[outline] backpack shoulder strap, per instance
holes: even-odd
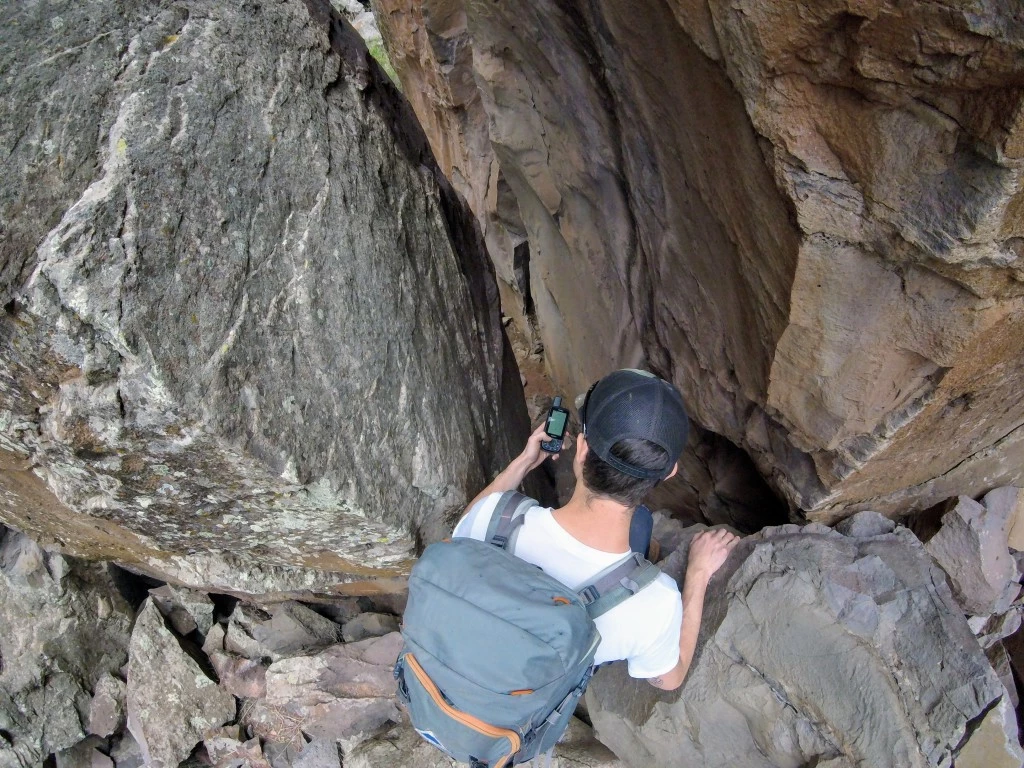
[[[585,606],[591,619],[595,619],[615,607],[653,582],[660,573],[660,569],[638,553],[634,552],[625,558],[599,573],[588,584],[576,592]]]
[[[524,522],[524,514],[526,510],[538,504],[535,500],[516,491],[507,491],[501,495],[492,513],[484,540],[488,543],[514,553],[515,541],[519,526]]]

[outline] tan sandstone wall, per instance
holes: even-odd
[[[924,508],[955,493],[974,494],[1024,478],[1024,403],[1018,394],[1024,366],[1024,268],[1020,185],[1024,132],[1024,25],[1006,3],[782,2],[507,2],[375,0],[380,22],[405,88],[446,171],[492,235],[488,240],[509,311],[541,338],[556,385],[574,394],[611,367],[645,362],[680,385],[699,424],[743,448],[793,507],[825,521],[868,507],[891,513]]]

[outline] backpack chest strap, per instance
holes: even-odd
[[[508,491],[501,494],[490,519],[484,541],[514,554],[516,538],[520,527],[524,522],[526,510],[538,503],[534,500],[517,491]]]
[[[576,592],[587,609],[589,615],[593,620],[606,613],[653,582],[660,573],[660,569],[648,561],[639,553],[633,552],[624,559],[610,566],[596,575],[588,584]]]

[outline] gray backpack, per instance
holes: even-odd
[[[455,759],[475,767],[503,768],[551,751],[563,733],[591,677],[594,655],[601,638],[592,621],[655,580],[660,571],[636,552],[596,576],[590,584],[575,592],[529,563],[514,557],[515,539],[526,510],[538,503],[516,492],[506,492],[499,501],[488,526],[486,542],[461,537],[430,545],[412,570],[402,632],[405,642],[394,669],[399,693],[415,728],[426,740]]]

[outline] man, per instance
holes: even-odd
[[[526,512],[514,553],[570,587],[579,588],[611,564],[621,561],[630,551],[630,533],[634,510],[657,483],[674,475],[687,437],[688,421],[682,399],[674,386],[646,372],[629,369],[613,372],[592,386],[579,410],[582,425],[573,466],[577,484],[569,503],[555,510],[535,506]],[[691,544],[682,597],[674,580],[662,573],[655,582],[594,621],[601,637],[594,664],[625,659],[630,675],[667,691],[681,686],[695,651],[707,584],[739,539],[722,529],[700,533]],[[453,534],[484,540],[488,520],[502,492],[516,489],[528,473],[548,457],[539,444],[548,439],[542,424],[530,437],[523,452],[474,499]]]

